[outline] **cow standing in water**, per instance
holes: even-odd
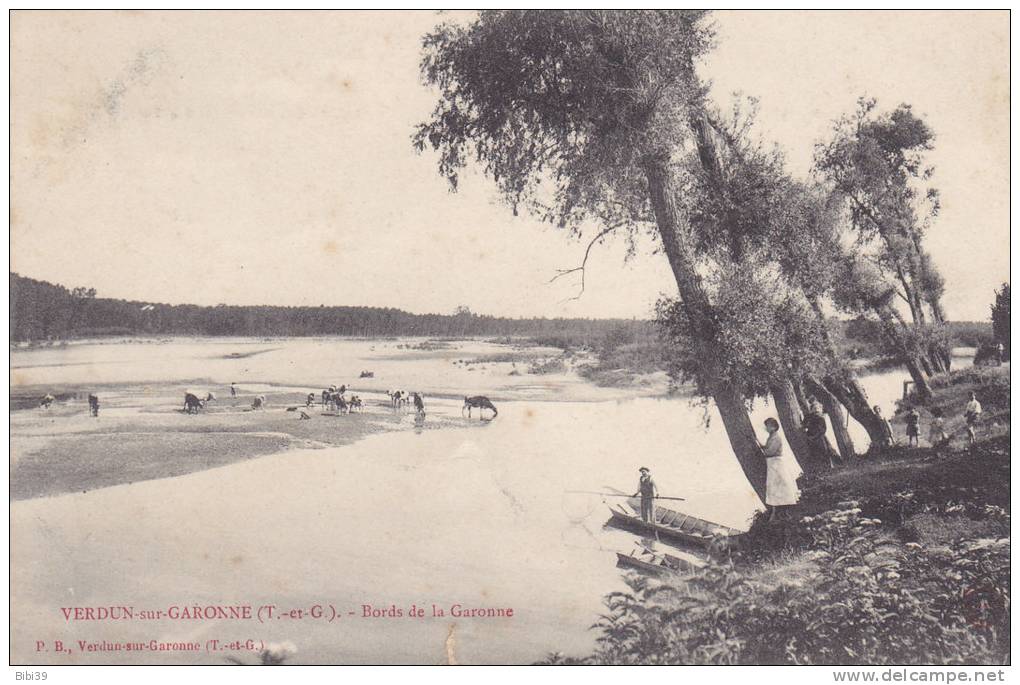
[[[483,418],[483,409],[486,408],[493,410],[493,419],[498,415],[498,411],[491,401],[485,396],[464,397],[464,405],[462,409],[462,415],[465,408],[468,412],[468,418],[470,418],[472,408],[479,408],[480,420]]]
[[[98,417],[99,411],[99,401],[98,397],[94,394],[88,394],[88,400],[90,415],[94,417]]]
[[[184,412],[190,414],[196,414],[205,407],[203,400],[202,400],[192,393],[186,393],[184,403]]]
[[[42,399],[39,406],[42,408],[49,409],[55,400],[55,398],[50,394],[46,394]]]
[[[310,407],[314,404],[315,400],[315,393],[309,392],[306,397],[306,408]]]
[[[253,399],[252,406],[252,410],[261,410],[265,409],[266,399],[265,395],[258,395]]]
[[[349,405],[341,393],[337,392],[331,396],[331,402],[335,407],[337,413],[339,414],[350,413],[350,407]]]

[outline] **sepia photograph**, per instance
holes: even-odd
[[[1010,10],[503,10],[10,10],[9,15],[9,665],[26,681],[63,666],[616,665],[825,666],[824,680],[943,681],[949,665],[973,682],[1002,682],[1010,660]]]

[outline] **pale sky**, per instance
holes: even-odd
[[[491,182],[469,173],[457,194],[449,193],[431,154],[416,155],[409,142],[415,124],[428,116],[436,97],[419,80],[420,38],[439,20],[434,13],[375,13],[15,12],[11,20],[12,158],[11,269],[27,276],[71,286],[94,286],[102,296],[171,303],[390,306],[417,312],[450,312],[460,304],[482,313],[515,316],[649,317],[659,293],[676,293],[664,256],[643,252],[625,265],[623,240],[596,248],[589,263],[586,293],[576,302],[576,279],[547,283],[557,270],[578,265],[585,244],[500,205]],[[937,134],[934,183],[942,192],[943,211],[925,240],[947,282],[946,311],[953,320],[987,319],[994,288],[1009,277],[1009,14],[1004,12],[783,13],[723,12],[716,16],[720,44],[704,65],[719,102],[736,90],[760,98],[762,131],[786,150],[794,173],[807,174],[814,142],[864,93],[878,98],[882,111],[909,102]]]

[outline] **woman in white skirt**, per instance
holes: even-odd
[[[770,509],[770,522],[775,519],[779,507],[794,505],[799,501],[800,493],[796,483],[799,468],[792,465],[784,455],[784,448],[783,441],[779,433],[780,425],[776,419],[771,417],[765,420],[765,428],[769,434],[766,443],[762,446],[767,465],[766,504]]]

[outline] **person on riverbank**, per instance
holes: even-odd
[[[972,446],[976,443],[976,429],[980,421],[982,410],[982,406],[976,397],[976,393],[972,391],[969,395],[970,399],[965,407],[964,416],[966,422],[969,445]]]
[[[770,417],[764,421],[765,428],[769,435],[766,441],[762,447],[767,466],[766,483],[766,504],[770,509],[769,522],[774,521],[782,508],[798,504],[800,493],[796,483],[797,476],[784,457],[784,443],[779,433],[781,424],[774,418]]]
[[[826,436],[827,426],[822,407],[819,402],[815,401],[810,404],[810,409],[802,421],[802,428],[805,434],[813,457],[821,463],[828,462],[830,468],[834,468],[837,463],[842,463],[840,458],[830,444]]]
[[[915,407],[911,407],[910,411],[906,414],[905,419],[907,439],[908,446],[919,447],[919,429],[920,415]]]
[[[650,523],[654,523],[654,500],[658,495],[657,486],[651,477],[649,468],[643,466],[639,470],[640,475],[638,491],[631,496],[635,497],[640,496],[641,500],[641,517],[644,522]]]
[[[878,447],[890,447],[894,442],[893,431],[890,423],[884,416],[879,405],[874,405],[873,410],[877,418],[881,421],[882,431],[882,440]]]
[[[949,444],[950,438],[945,429],[945,423],[942,411],[937,407],[932,409],[932,421],[930,426],[928,439],[930,444],[933,448],[944,448]]]

